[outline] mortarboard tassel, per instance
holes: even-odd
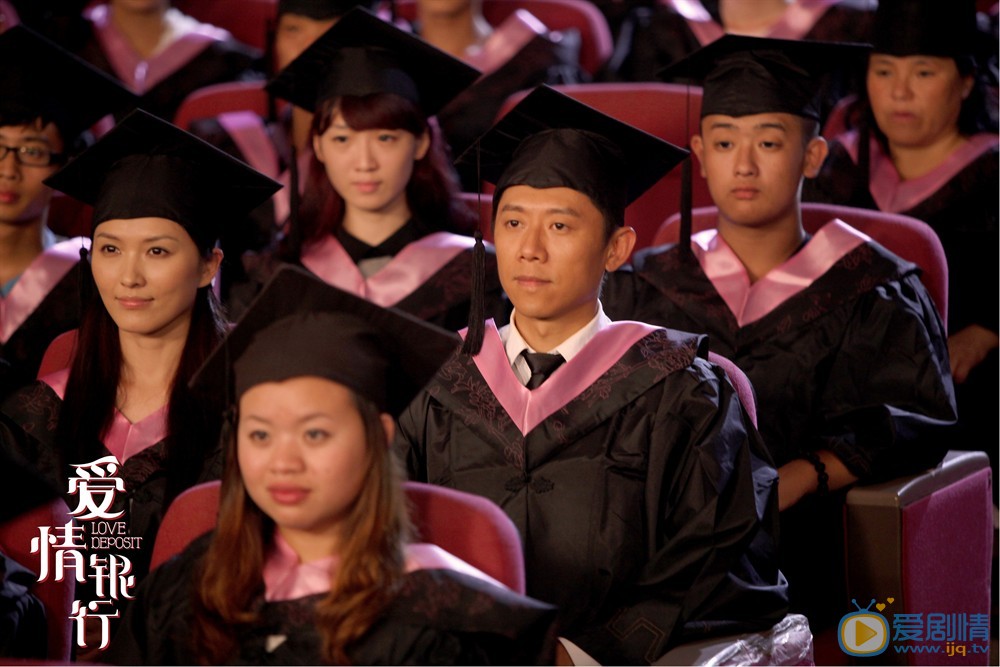
[[[291,149],[291,161],[289,166],[290,176],[288,235],[289,260],[295,263],[300,261],[302,245],[302,235],[299,217],[300,192],[299,187],[298,151],[293,142]]]
[[[471,299],[467,333],[461,350],[463,354],[474,355],[478,354],[481,349],[484,337],[485,313],[485,250],[481,228],[481,221],[477,221],[476,229],[474,234],[475,242],[473,253],[473,265],[471,291]],[[476,155],[477,181],[478,185],[477,200],[477,219],[481,212],[482,177],[481,172],[481,149],[477,143]]]
[[[485,308],[485,248],[481,230],[477,228],[474,235],[475,239],[475,244],[473,252],[473,264],[471,298],[469,317],[469,326],[462,349],[463,354],[477,355],[481,349],[484,336]]]
[[[88,257],[89,253],[88,249],[85,245],[81,245],[79,252],[81,269],[80,270],[79,298],[81,314],[85,311],[90,301],[91,295],[91,287],[93,280],[92,274]]]
[[[681,256],[686,259],[694,255],[691,251],[692,221],[692,158],[689,154],[682,162],[680,204],[680,221],[679,244]]]

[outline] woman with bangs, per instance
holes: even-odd
[[[0,431],[0,446],[27,461],[56,489],[65,494],[70,507],[87,507],[68,481],[73,478],[112,477],[122,480],[102,514],[112,514],[128,528],[120,545],[94,549],[89,532],[103,522],[79,518],[91,556],[128,558],[127,573],[140,582],[147,572],[157,530],[166,507],[177,494],[197,482],[219,477],[222,457],[217,444],[221,419],[204,409],[187,388],[189,380],[222,338],[226,325],[211,285],[223,256],[215,245],[225,219],[238,218],[276,191],[278,184],[173,126],[137,110],[45,183],[93,207],[93,226],[83,314],[71,367],[50,374],[12,394],[3,405],[7,427]],[[78,600],[95,600],[94,577],[78,585]],[[87,648],[98,647],[89,633],[100,630],[100,622],[85,623]]]
[[[514,593],[474,567],[434,545],[411,542],[399,468],[389,448],[396,416],[459,345],[454,335],[331,287],[300,268],[286,267],[275,275],[253,306],[193,379],[193,390],[210,398],[232,397],[234,428],[228,433],[217,528],[153,572],[139,592],[105,660],[117,664],[550,664],[554,656],[554,608]]]
[[[471,299],[475,218],[457,197],[458,181],[432,115],[477,77],[477,71],[359,8],[346,15],[268,85],[274,95],[314,112],[311,143],[314,156],[307,177],[304,197],[278,255],[283,260],[298,262],[328,283],[383,306],[391,306],[452,331],[467,325]],[[506,320],[507,312],[491,254],[487,255],[487,297],[486,315]],[[248,272],[259,286],[273,270],[273,258],[260,257]],[[246,292],[229,305],[238,312],[247,301]]]

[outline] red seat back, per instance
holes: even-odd
[[[264,89],[265,81],[252,81],[250,82],[227,82],[204,87],[197,90],[188,95],[178,108],[173,121],[175,125],[185,130],[190,130],[190,125],[197,120],[215,117],[222,113],[236,111],[251,111],[262,117],[267,117],[269,106],[268,95]]]
[[[642,82],[632,83],[579,84],[552,86],[557,90],[606,114],[678,146],[687,147],[691,136],[698,133],[702,92],[701,88],[667,83]],[[676,167],[628,207],[625,214],[625,224],[634,228],[637,233],[636,250],[650,245],[661,222],[672,213],[680,210],[681,167]],[[700,177],[695,164],[692,185],[693,206],[705,206],[713,204],[705,179]],[[526,95],[525,91],[509,97],[497,116],[502,117]]]
[[[0,525],[0,550],[23,566],[38,574],[40,570],[40,553],[31,553],[31,538],[39,536],[39,528],[43,526],[61,527],[71,520],[68,507],[60,497]],[[54,581],[51,572],[48,580],[36,584],[33,591],[45,608],[48,631],[48,656],[50,660],[69,663],[73,638],[70,616],[75,592],[75,579],[71,576],[65,577],[63,581]]]
[[[517,9],[525,9],[552,30],[576,29],[581,37],[580,66],[593,76],[612,54],[613,40],[607,21],[597,7],[586,0],[482,0],[482,10],[486,21],[495,26],[501,23]],[[416,21],[416,0],[396,0],[396,10],[399,17],[410,22]]]
[[[516,527],[500,508],[487,499],[467,493],[427,484],[408,482],[404,485],[417,538],[437,545],[520,593],[525,593],[525,578],[520,539]],[[181,493],[173,502],[164,516],[153,549],[151,564],[154,568],[183,550],[192,540],[214,528],[217,518],[221,481],[212,481],[195,486]]]
[[[757,426],[757,418],[755,392],[749,379],[745,374],[733,361],[719,354],[709,351],[708,360],[719,366],[725,371],[739,398],[755,427]]]
[[[807,232],[814,233],[833,218],[839,218],[899,256],[918,265],[923,271],[921,279],[937,307],[943,323],[947,322],[948,296],[948,278],[947,261],[939,239],[934,231],[925,223],[909,216],[866,209],[815,203],[801,204],[803,225]],[[692,210],[692,228],[694,233],[716,227],[718,210],[715,206]],[[664,221],[654,239],[654,245],[678,242],[680,233],[680,221],[678,213]]]
[[[43,357],[36,377],[41,378],[52,373],[71,366],[75,352],[78,335],[78,330],[74,329],[56,336],[49,345]]]

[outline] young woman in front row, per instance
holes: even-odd
[[[484,664],[551,663],[554,656],[554,608],[509,591],[470,566],[433,545],[407,543],[408,524],[397,467],[388,446],[396,416],[457,346],[458,338],[405,315],[379,307],[327,285],[297,267],[280,270],[222,346],[210,358],[194,380],[194,390],[221,404],[230,396],[236,409],[228,441],[217,528],[150,575],[106,659],[124,664]]]
[[[345,15],[268,85],[274,95],[315,113],[312,131],[313,159],[300,209],[282,258],[301,264],[326,282],[385,307],[394,307],[454,332],[468,323],[473,265],[473,219],[466,206],[457,199],[457,179],[431,116],[477,77],[477,71],[360,8]],[[508,313],[491,252],[487,258],[486,313],[505,323]],[[273,263],[261,257],[258,266],[249,268],[251,295],[273,270]],[[231,296],[231,312],[239,312],[249,300],[236,289]]]

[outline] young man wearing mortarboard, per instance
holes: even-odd
[[[102,117],[133,102],[133,96],[113,80],[24,26],[16,26],[0,35],[0,211],[0,397],[34,379],[47,345],[58,335],[79,325],[79,261],[82,239],[67,240],[57,238],[47,225],[58,222],[49,219],[51,190],[43,183],[72,154],[81,134]]]
[[[697,234],[687,242],[641,251],[634,258],[632,271],[609,278],[607,305],[613,315],[709,334],[712,349],[736,362],[747,373],[757,392],[760,431],[779,469],[779,503],[782,510],[782,571],[788,576],[793,610],[808,614],[815,631],[847,612],[842,573],[842,502],[846,487],[856,481],[893,477],[934,466],[943,456],[948,430],[955,420],[955,403],[942,324],[914,265],[899,258],[840,220],[832,220],[811,237],[802,226],[799,196],[803,178],[816,176],[828,150],[819,135],[815,95],[820,75],[866,50],[858,46],[726,36],[671,68],[669,73],[691,77],[704,85],[700,133],[690,141],[718,208],[718,228]]]
[[[599,299],[604,274],[624,263],[634,244],[634,230],[623,226],[624,208],[684,157],[680,150],[543,86],[529,95],[466,154],[497,187],[494,197],[494,234],[500,279],[515,308],[511,324],[498,330],[492,322],[472,322],[463,352],[452,357],[401,417],[397,446],[412,478],[481,494],[500,504],[518,527],[523,538],[529,595],[561,606],[562,630],[572,652],[579,648],[603,663],[652,663],[678,642],[701,636],[769,627],[785,613],[785,581],[774,562],[775,474],[760,439],[722,370],[704,359],[704,338],[632,322],[610,322]]]

